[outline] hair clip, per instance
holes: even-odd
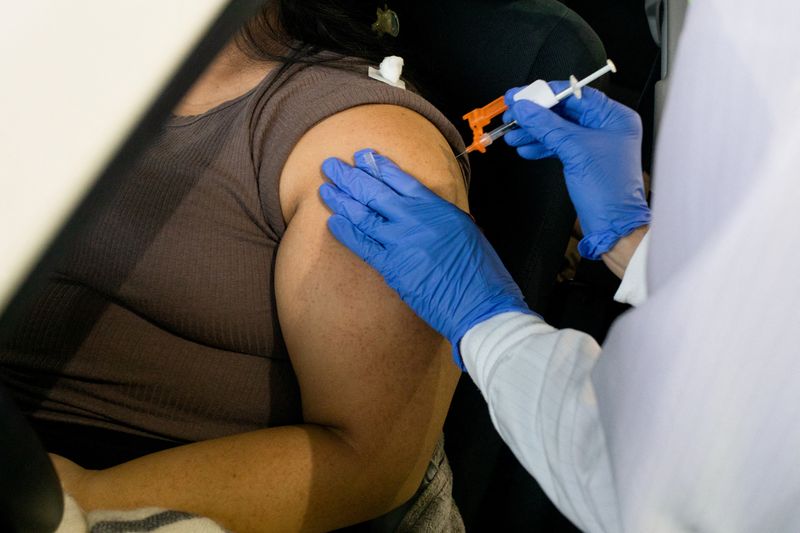
[[[376,32],[379,36],[386,34],[396,37],[399,33],[399,19],[397,15],[393,10],[389,9],[387,4],[385,4],[383,9],[377,8],[376,13],[377,17],[376,21],[372,24],[372,31]]]

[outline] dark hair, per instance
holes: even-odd
[[[372,2],[361,0],[271,0],[242,29],[236,39],[242,50],[255,59],[264,59],[288,63],[306,62],[313,63],[344,57],[354,57],[377,65],[385,56],[398,53],[397,45],[390,35],[380,35],[371,28],[377,17],[377,9],[384,6],[384,2]],[[323,51],[333,52],[334,57],[319,58],[318,54]]]

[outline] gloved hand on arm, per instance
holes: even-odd
[[[517,148],[519,155],[527,159],[558,157],[563,165],[567,188],[585,235],[577,248],[583,257],[596,260],[613,248],[618,240],[650,222],[650,211],[645,198],[641,164],[641,150],[642,128],[640,118],[636,112],[608,98],[601,92],[585,86],[581,100],[571,95],[550,110],[527,100],[514,101],[513,96],[522,88],[510,89],[504,98],[509,107],[504,116],[504,122],[516,120],[520,128],[505,134],[507,144]],[[570,86],[567,81],[550,82],[551,87],[556,94]]]
[[[331,182],[320,186],[321,197],[334,213],[328,221],[328,227],[334,236],[378,271],[414,312],[451,342],[455,362],[464,370],[458,345],[465,333],[475,325],[499,313],[516,311],[533,314],[525,304],[522,294],[494,250],[468,215],[456,206],[441,198],[388,159],[370,150],[363,150],[355,153],[355,167],[335,158],[326,159],[321,168]]]

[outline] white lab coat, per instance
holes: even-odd
[[[612,328],[601,351],[589,336],[570,330],[557,331],[533,317],[511,313],[497,316],[475,327],[461,341],[461,351],[468,370],[484,394],[501,435],[562,511],[586,531],[650,533],[694,531],[735,533],[800,531],[800,277],[794,272],[800,261],[800,50],[800,3],[795,0],[696,0],[691,4],[679,47],[657,147],[653,215],[647,259],[648,300],[621,316]]]

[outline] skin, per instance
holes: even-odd
[[[453,154],[436,128],[420,116],[404,108],[386,105],[359,106],[333,116],[310,129],[295,147],[281,175],[280,200],[287,227],[275,264],[275,291],[281,327],[301,389],[304,425],[271,428],[173,448],[101,471],[88,471],[63,458],[53,456],[62,484],[85,510],[155,506],[186,511],[210,517],[233,531],[325,531],[378,516],[409,500],[419,485],[439,435],[459,373],[451,361],[449,344],[417,318],[370,267],[343,247],[329,233],[325,224],[330,213],[317,195],[323,179],[319,166],[326,157],[337,156],[349,162],[354,151],[371,146],[395,160],[443,197],[466,209],[466,190]],[[233,46],[227,47],[174,112],[178,114],[198,114],[246,91],[263,78],[272,65],[250,61]]]
[[[606,253],[602,255],[602,260],[606,265],[617,277],[622,278],[633,255],[636,249],[648,231],[649,226],[642,226],[618,241],[613,248]]]

